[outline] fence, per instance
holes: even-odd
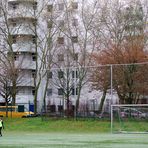
[[[58,69],[51,69],[50,75],[52,72],[52,77],[49,77],[50,81],[49,82],[49,86],[47,92],[47,98],[46,102],[47,106],[42,110],[42,115],[46,114],[50,116],[65,116],[68,109],[71,115],[71,116],[88,117],[99,117],[108,116],[110,113],[110,108],[111,104],[135,104],[144,103],[144,104],[148,103],[148,63],[137,63],[135,64],[121,64],[107,65],[91,67],[74,67]]]

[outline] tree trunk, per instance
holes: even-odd
[[[11,93],[12,97],[12,106],[15,106],[16,102],[16,90],[17,92],[16,88],[17,90],[16,86],[16,82],[17,81],[13,82],[12,89],[12,95]]]
[[[67,99],[67,114],[66,112],[68,119],[70,115],[70,108],[69,103],[70,105],[69,96]]]
[[[5,103],[6,106],[6,117],[8,117],[8,100],[7,97],[5,102],[6,104]]]
[[[45,112],[46,110],[46,98],[47,90],[49,82],[49,78],[47,78],[44,92],[43,101],[43,108]]]
[[[106,88],[103,92],[103,94],[100,102],[99,109],[98,108],[99,113],[102,113],[102,111],[104,104],[106,96],[107,91]]]
[[[79,88],[78,91],[78,96],[76,102],[76,117],[78,112],[79,107],[79,103],[80,97],[81,88]]]

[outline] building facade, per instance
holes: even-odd
[[[78,99],[80,107],[90,103],[90,108],[93,110],[97,109],[102,95],[101,91],[92,90],[89,79],[91,68],[87,69],[91,64],[91,60],[90,56],[92,52],[98,50],[97,47],[100,36],[95,35],[98,30],[95,26],[99,25],[98,24],[96,15],[102,10],[99,7],[99,3],[92,2],[88,0],[84,2],[83,0],[41,0],[43,1],[35,0],[8,0],[1,3],[3,9],[1,18],[7,31],[7,38],[6,43],[7,55],[11,57],[14,65],[14,69],[17,69],[15,85],[11,81],[9,89],[16,88],[14,96],[16,105],[22,104],[29,110],[33,111],[35,106],[37,108],[37,112],[39,112],[48,105],[55,105],[57,110],[61,108],[66,109],[69,105],[76,106]],[[106,98],[106,106],[108,106],[111,98],[109,93]],[[126,30],[129,34],[130,25],[128,25]],[[5,100],[1,98],[0,102],[5,102]],[[114,94],[112,99],[117,97]],[[128,12],[132,8],[127,9]],[[142,28],[139,27],[138,32]],[[141,6],[137,9],[140,10]],[[139,14],[140,19],[142,19]]]

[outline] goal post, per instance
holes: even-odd
[[[148,133],[148,104],[117,104],[115,105],[111,105],[111,133]]]

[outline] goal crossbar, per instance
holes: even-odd
[[[148,104],[114,104],[116,105],[111,105],[111,107],[117,107],[115,106],[119,107],[117,106],[122,107],[127,107],[125,106],[129,107],[127,106],[131,107],[130,106],[132,107],[137,106],[141,107],[139,106],[148,106]]]

